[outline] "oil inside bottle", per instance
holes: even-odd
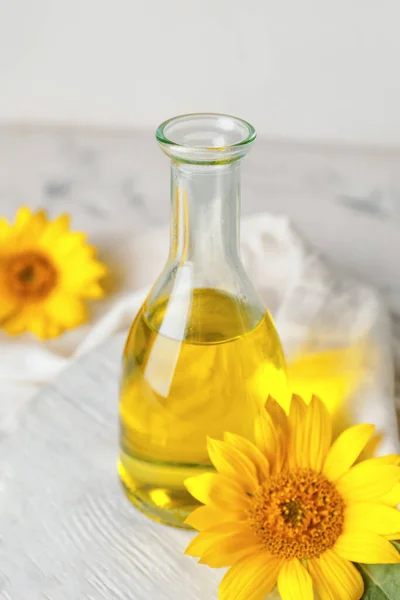
[[[145,303],[134,322],[125,345],[120,404],[121,448],[119,463],[119,474],[128,498],[140,509],[155,520],[179,526],[198,503],[185,490],[183,482],[188,477],[211,469],[206,447],[206,436],[221,439],[227,430],[252,439],[254,417],[262,407],[268,394],[280,398],[286,393],[287,385],[284,359],[279,339],[269,313],[261,315],[259,307],[253,309],[236,297],[211,289],[195,289],[190,291],[190,301],[170,296],[159,301],[148,311]]]

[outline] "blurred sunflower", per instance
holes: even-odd
[[[106,274],[106,267],[95,259],[96,249],[87,244],[85,234],[69,231],[69,216],[65,214],[52,221],[48,219],[46,213],[41,210],[35,213],[26,207],[21,207],[17,213],[15,224],[8,223],[6,219],[0,219],[0,327],[12,335],[31,332],[40,338],[54,338],[68,329],[73,328],[85,322],[88,318],[85,299],[101,298],[104,293],[98,280]]]
[[[293,396],[288,416],[274,400],[268,398],[265,414],[259,417],[255,429],[255,445],[238,435],[226,433],[223,441],[208,440],[209,456],[217,472],[199,475],[185,481],[189,492],[205,506],[196,509],[185,521],[200,532],[187,547],[186,554],[200,558],[199,562],[216,568],[231,566],[220,584],[219,595],[220,600],[262,600],[277,585],[282,600],[312,600],[316,589],[321,600],[360,600],[364,589],[363,579],[353,562],[370,563],[400,563],[400,555],[390,541],[400,538],[400,513],[396,507],[400,500],[400,455],[394,455],[362,461],[353,466],[374,433],[373,425],[356,425],[344,431],[332,445],[332,422],[325,405],[314,396],[308,406],[299,397]]]

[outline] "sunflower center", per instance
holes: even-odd
[[[35,252],[25,252],[14,255],[10,258],[7,265],[7,279],[10,290],[17,296],[22,299],[38,300],[46,297],[55,286],[57,279],[57,273],[52,263],[44,256]]]
[[[251,528],[258,536],[264,547],[274,555],[288,559],[307,559],[321,556],[325,551],[333,547],[343,529],[345,504],[335,486],[323,475],[305,467],[291,471],[285,471],[271,478],[257,489],[252,498],[252,504],[248,511],[248,517]]]

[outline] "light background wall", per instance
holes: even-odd
[[[233,113],[252,121],[260,133],[274,137],[321,139],[390,145],[400,144],[400,0],[22,0],[0,0],[0,122],[37,122],[101,126],[153,128],[162,119],[183,112],[208,110]]]

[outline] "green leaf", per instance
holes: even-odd
[[[362,600],[400,600],[400,564],[388,565],[370,565],[360,564],[356,565],[361,572],[365,585],[365,591]],[[400,553],[400,543],[393,542],[393,543]]]

